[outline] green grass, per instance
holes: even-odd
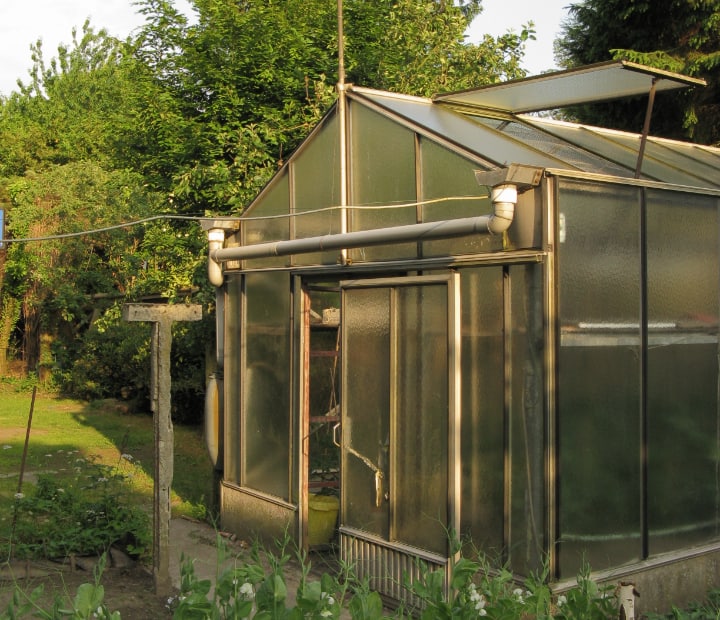
[[[152,416],[146,413],[128,414],[115,400],[90,403],[62,398],[57,395],[39,392],[35,401],[23,480],[23,492],[29,491],[37,473],[52,472],[60,478],[72,475],[73,458],[88,458],[110,466],[126,467],[128,462],[133,462],[132,497],[140,504],[152,510],[154,449]],[[202,517],[206,515],[205,506],[213,496],[213,471],[206,453],[201,428],[174,425],[174,467],[172,503],[174,516]],[[0,383],[0,531],[10,522],[14,495],[17,491],[33,390],[16,391],[8,384]]]

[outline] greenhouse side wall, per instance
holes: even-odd
[[[558,357],[558,578],[570,580],[586,560],[593,570],[629,574],[649,592],[646,598],[654,607],[675,596],[680,600],[703,597],[717,575],[716,549],[720,544],[718,465],[718,197],[675,189],[565,179],[560,184],[559,202],[558,295],[560,346]]]

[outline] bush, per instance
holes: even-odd
[[[73,555],[101,555],[114,546],[135,557],[143,556],[150,547],[150,520],[147,514],[130,500],[126,479],[131,473],[120,469],[133,469],[125,458],[118,467],[109,467],[88,459],[80,458],[74,451],[70,454],[72,477],[47,474],[40,475],[34,491],[28,495],[16,494],[12,530],[3,545],[11,548],[2,550],[6,557],[27,558],[62,558]]]

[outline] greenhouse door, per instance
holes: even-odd
[[[402,572],[411,572],[417,556],[443,566],[448,558],[448,531],[455,528],[455,500],[458,496],[456,417],[459,409],[459,326],[456,276],[351,281],[342,283],[342,462],[341,541],[343,556],[353,562],[363,577],[370,578],[374,587],[390,595],[396,594],[382,587],[385,581],[390,588],[402,583]]]

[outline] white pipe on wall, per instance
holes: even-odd
[[[225,233],[224,229],[214,228],[207,231],[210,256],[208,262],[208,275],[210,283],[217,287],[222,286],[224,280],[223,277],[222,266],[212,258],[213,252],[215,252],[223,247],[225,239]]]
[[[502,231],[508,227],[510,222],[503,216],[499,226],[492,221],[497,217],[492,215],[442,221],[327,235],[307,238],[271,242],[213,250],[210,251],[210,262],[220,263],[229,261],[290,255],[325,251],[339,249],[346,249],[456,237],[474,234],[496,234],[494,229]]]

